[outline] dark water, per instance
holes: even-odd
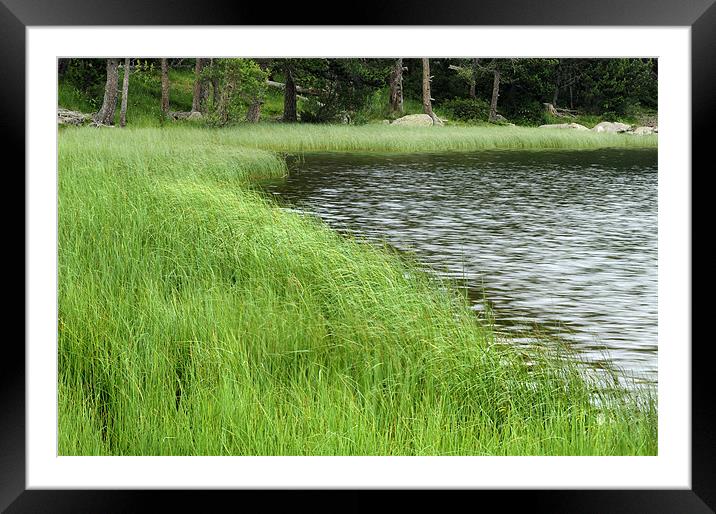
[[[586,151],[499,151],[412,156],[309,155],[293,164],[289,178],[264,185],[286,205],[318,215],[332,227],[415,253],[420,261],[441,275],[459,280],[465,286],[475,310],[484,310],[484,299],[493,308],[498,328],[520,343],[534,342],[537,333],[543,338],[555,337],[577,349],[583,360],[616,368],[656,384],[657,368],[657,150],[608,150]]]

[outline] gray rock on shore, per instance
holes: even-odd
[[[79,126],[93,121],[91,114],[87,114],[62,108],[58,108],[57,113],[57,123],[60,125],[72,125]]]
[[[658,128],[654,127],[645,126],[641,126],[636,128],[632,131],[630,133],[634,135],[647,135],[651,134],[658,133]]]
[[[602,132],[617,133],[621,133],[630,131],[631,126],[620,122],[615,122],[603,121],[594,126],[591,130],[598,133]]]
[[[564,123],[560,124],[548,124],[539,126],[538,128],[545,128],[564,129],[585,130],[589,130],[587,127],[577,123]]]
[[[416,126],[432,126],[433,122],[432,118],[426,114],[413,114],[411,115],[407,115],[397,119],[392,122],[391,125]],[[438,124],[443,124],[440,120]]]

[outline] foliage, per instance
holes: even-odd
[[[313,90],[314,94],[307,98],[300,114],[302,121],[322,123],[350,120],[360,111],[375,93],[385,85],[390,65],[387,60],[373,59],[290,59],[296,83],[305,88]]]
[[[218,85],[219,97],[215,104],[210,104],[210,113],[208,119],[210,124],[224,125],[232,121],[237,121],[245,107],[255,101],[263,101],[267,88],[266,81],[268,77],[268,72],[260,67],[258,63],[252,59],[234,58],[226,58],[222,59],[214,59],[212,64],[203,68],[201,78],[206,81],[216,81]]]
[[[102,104],[102,100],[106,78],[106,59],[81,59],[73,58],[62,61],[63,69],[61,79],[61,83],[73,90],[75,95],[85,95],[92,111],[98,110]]]
[[[601,112],[609,111],[621,114],[633,114],[640,104],[656,108],[657,89],[656,70],[656,61],[652,59],[598,59],[587,64],[583,63],[583,68],[578,101],[583,104],[586,109]]]
[[[482,119],[477,106],[491,100],[494,68],[499,68],[501,74],[497,111],[512,122],[529,125],[539,124],[546,119],[542,104],[547,102],[572,109],[579,115],[605,115],[610,119],[638,119],[646,112],[653,113],[657,106],[657,59],[479,58],[431,58],[431,91],[437,110],[444,107],[448,117],[464,123],[479,123]],[[208,122],[214,126],[243,121],[247,106],[254,100],[266,101],[266,113],[275,119],[282,117],[283,95],[278,89],[266,90],[265,77],[284,82],[289,69],[300,89],[297,101],[297,110],[303,123],[367,123],[396,117],[388,107],[388,78],[394,59],[358,58],[254,59],[217,59],[201,73],[204,81],[216,80],[225,95],[222,106],[218,96],[215,106],[210,95]],[[94,112],[102,103],[106,64],[104,59],[61,59],[59,64],[60,78],[60,99]],[[161,85],[158,59],[133,59],[133,70],[130,86],[129,124],[161,119],[158,105]],[[170,58],[171,110],[189,110],[193,80],[193,59]],[[422,112],[422,65],[420,59],[405,58],[403,82],[405,114]],[[132,104],[134,95],[145,95],[139,112]],[[473,83],[476,99],[469,100]]]
[[[489,102],[485,100],[476,98],[475,99],[465,98],[455,98],[441,103],[440,106],[447,114],[449,119],[463,121],[487,121],[489,116],[490,106]]]
[[[546,114],[544,105],[537,100],[527,97],[518,97],[503,107],[503,111],[510,122],[520,125],[530,126],[539,125],[544,123]]]

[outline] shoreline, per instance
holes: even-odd
[[[500,140],[489,139],[483,127],[398,128],[394,127],[306,127],[262,125],[237,128],[110,129],[66,128],[59,134],[59,453],[63,455],[201,455],[214,454],[295,455],[443,454],[482,455],[656,455],[656,398],[621,390],[598,392],[600,407],[593,405],[592,384],[573,367],[541,352],[527,354],[513,348],[501,348],[490,325],[478,322],[458,295],[436,289],[434,281],[379,248],[341,237],[316,220],[280,211],[275,204],[248,189],[254,180],[285,175],[288,166],[281,153],[322,151],[397,148],[405,152],[493,150],[499,142],[517,150],[553,144],[562,149],[590,149],[628,137],[622,148],[656,147],[656,136],[555,134],[505,127]],[[646,410],[635,408],[643,400]]]

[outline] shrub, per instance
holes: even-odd
[[[449,117],[455,120],[466,121],[487,121],[489,117],[489,113],[490,107],[487,101],[481,99],[455,98],[442,103],[441,107]]]
[[[525,97],[505,107],[508,119],[513,122],[519,125],[538,125],[546,122],[544,105],[540,102],[536,100]]]
[[[612,111],[607,111],[602,114],[602,119],[605,121],[614,122],[618,121],[618,116],[616,112]]]

